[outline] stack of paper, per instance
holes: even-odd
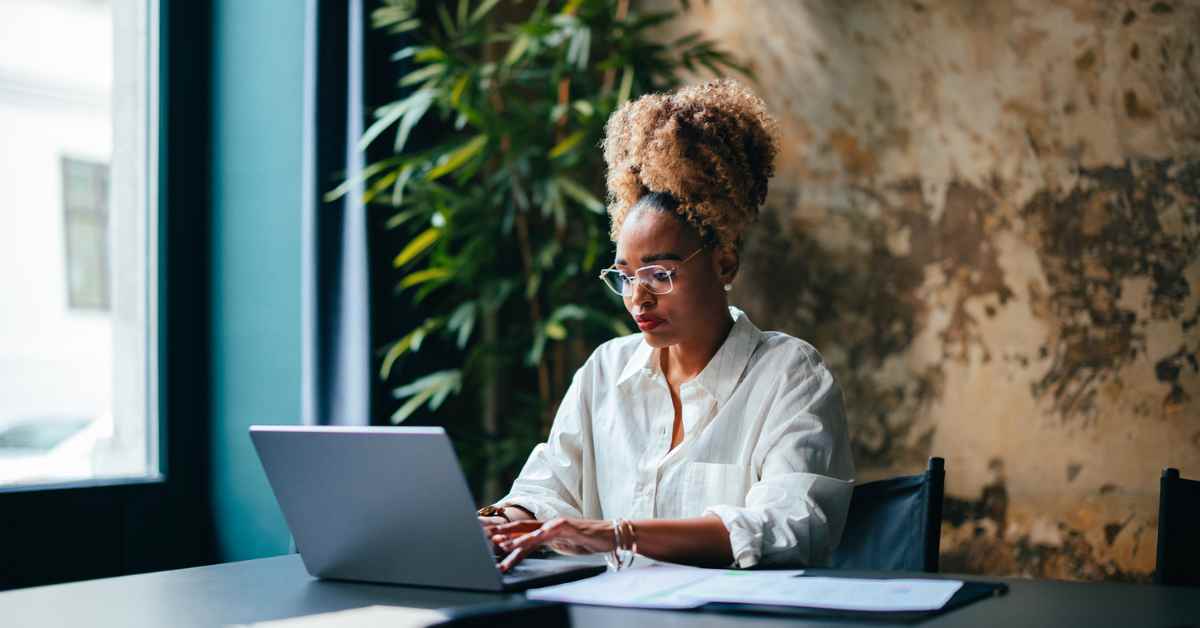
[[[532,590],[527,593],[528,599],[597,605],[648,608],[695,608],[711,602],[803,607],[868,612],[928,611],[941,609],[964,584],[958,580],[801,577],[802,571],[746,571],[716,570],[659,564],[647,568],[618,571],[575,582]]]
[[[441,611],[416,608],[385,606],[377,605],[340,611],[255,623],[233,628],[375,628],[386,625],[390,628],[427,628],[447,620],[449,616]]]

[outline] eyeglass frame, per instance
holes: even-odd
[[[702,246],[695,251],[681,260],[675,268],[669,269],[659,264],[648,265],[635,269],[631,277],[635,280],[646,286],[649,293],[661,296],[673,292],[674,286],[674,278],[680,268],[708,246]],[[642,271],[651,268],[658,268],[667,273],[670,286],[667,291],[659,293],[651,290],[648,284],[637,275]],[[633,287],[628,295],[617,292],[608,282],[605,278],[606,273],[614,272],[624,275],[615,264],[601,270],[598,276],[609,290],[620,297],[624,298],[633,296]],[[628,285],[633,286],[633,280]]]

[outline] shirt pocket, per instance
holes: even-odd
[[[686,464],[682,509],[686,516],[699,516],[709,506],[724,505],[743,507],[751,484],[752,468],[746,465],[691,462]]]

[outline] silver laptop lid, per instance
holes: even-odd
[[[309,573],[317,577],[501,591],[503,585],[488,543],[474,515],[474,503],[449,440],[441,427],[251,426],[251,438]]]

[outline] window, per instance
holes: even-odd
[[[156,275],[155,155],[157,31],[153,0],[4,0],[0,5],[0,188],[6,196],[0,204],[0,343],[0,488],[157,475],[155,279]]]
[[[108,199],[108,168],[106,164],[64,158],[62,162],[64,225],[66,260],[66,281],[69,308],[109,311],[109,262]]]

